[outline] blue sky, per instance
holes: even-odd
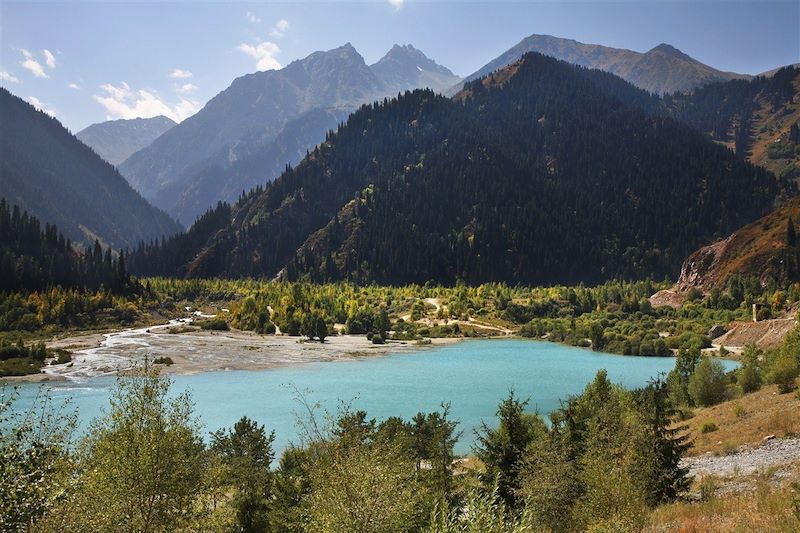
[[[254,71],[283,66],[314,51],[330,49],[350,41],[369,63],[377,61],[394,43],[412,44],[461,76],[473,72],[529,34],[540,33],[644,52],[664,41],[714,68],[753,74],[800,60],[800,1],[735,1],[709,0],[666,2],[654,0],[611,2],[586,1],[580,2],[443,2],[408,0],[384,0],[369,2],[257,3],[235,2],[15,2],[0,0],[0,85],[52,113],[73,132],[106,119],[165,114],[179,120],[194,113],[238,76]]]

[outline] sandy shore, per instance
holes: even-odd
[[[63,338],[47,343],[48,348],[63,348],[72,352],[72,363],[45,367],[42,374],[14,378],[15,381],[79,380],[102,375],[113,375],[140,364],[147,358],[151,360],[161,357],[170,357],[175,364],[163,367],[165,374],[183,374],[227,370],[260,370],[307,363],[331,361],[392,353],[416,351],[425,347],[452,343],[461,340],[456,338],[432,339],[431,344],[421,345],[414,342],[390,341],[383,345],[374,345],[362,335],[336,335],[326,338],[324,343],[309,341],[301,337],[262,335],[244,331],[203,331],[178,320],[166,325],[124,330],[104,334],[94,333]]]

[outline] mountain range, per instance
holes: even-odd
[[[644,53],[594,44],[585,44],[574,40],[545,35],[533,34],[523,39],[517,44],[472,74],[466,77],[465,82],[477,79],[515,62],[527,52],[536,52],[582,66],[600,69],[612,73],[649,92],[660,94],[687,91],[710,83],[735,79],[748,79],[752,76],[717,70],[694,59],[668,44],[663,43]],[[457,92],[461,84],[450,90],[451,94]]]
[[[172,213],[186,226],[218,201],[234,202],[245,192],[278,176],[287,166],[297,164],[308,151],[323,140],[327,131],[336,129],[358,105],[415,88],[428,87],[435,91],[452,93],[462,85],[461,79],[410,45],[396,45],[376,63],[368,65],[350,43],[326,52],[317,52],[282,69],[251,74],[239,78],[207,104],[204,109],[120,164],[120,171],[141,194],[155,205]],[[576,64],[611,72],[652,93],[682,91],[715,82],[748,76],[722,72],[702,64],[664,43],[645,53],[588,44],[549,36],[531,35],[466,79],[475,79],[515,61],[526,51],[535,51]]]
[[[93,124],[75,134],[80,141],[92,148],[95,152],[112,165],[117,166],[127,159],[132,154],[151,144],[154,140],[177,124],[163,115],[151,118],[122,119]]]
[[[287,164],[295,164],[359,105],[409,89],[425,86],[441,91],[461,80],[410,45],[394,47],[374,65],[368,66],[361,55],[349,43],[336,49],[314,53],[281,69],[254,73],[238,78],[226,89],[209,101],[201,111],[165,133],[149,146],[134,154],[119,166],[120,171],[138,191],[155,205],[175,214],[186,225],[219,200],[233,201],[244,191],[275,178]]]
[[[146,202],[111,165],[71,134],[54,118],[40,111],[4,89],[0,89],[0,116],[3,126],[0,130],[0,196],[45,223],[55,224],[63,234],[74,242],[89,244],[97,240],[103,245],[115,248],[129,248],[144,240],[149,240],[171,235],[180,230],[179,225],[164,213]]]
[[[196,276],[274,276],[390,283],[437,281],[442,283],[496,281],[543,283],[597,282],[605,279],[676,276],[687,253],[769,212],[781,195],[794,193],[793,185],[743,160],[692,127],[670,117],[661,100],[611,74],[573,65],[531,52],[505,69],[470,83],[452,100],[423,89],[360,108],[295,168],[287,168],[275,182],[246,194],[233,206],[219,204],[185,234],[137,249],[129,258],[129,266],[138,273]]]

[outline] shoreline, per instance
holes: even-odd
[[[79,381],[99,376],[118,375],[142,364],[146,358],[151,361],[160,357],[169,357],[174,364],[158,366],[164,375],[187,375],[218,371],[260,371],[309,363],[328,362],[417,351],[428,348],[452,344],[472,339],[471,337],[449,337],[425,338],[424,342],[389,340],[384,344],[374,344],[363,335],[332,334],[322,343],[298,336],[276,335],[260,335],[254,332],[233,329],[224,331],[203,330],[191,324],[191,317],[152,325],[113,330],[84,332],[54,338],[45,342],[48,349],[64,349],[72,352],[72,363],[44,366],[40,373],[21,376],[0,377],[0,383],[33,383]],[[547,339],[530,338],[506,334],[498,336],[480,337],[486,340],[503,340],[512,339],[551,342]],[[733,349],[729,357],[720,357],[705,350],[703,355],[730,360],[738,360],[737,354]],[[564,346],[588,350],[592,349],[556,342]],[[628,358],[623,354],[610,354]]]
[[[152,360],[161,357],[170,357],[173,365],[157,365],[165,375],[186,375],[217,371],[260,371],[309,363],[336,361],[415,351],[427,348],[457,343],[465,339],[456,337],[430,339],[430,343],[419,344],[415,341],[388,341],[384,344],[374,344],[363,335],[331,335],[322,343],[295,336],[273,335],[259,335],[253,332],[237,330],[217,331],[196,329],[174,333],[168,332],[172,327],[189,325],[188,321],[172,321],[155,326],[118,330],[107,333],[96,332],[69,336],[46,342],[47,347],[66,349],[72,352],[72,363],[45,366],[40,373],[23,376],[0,378],[0,382],[27,383],[79,381],[99,376],[117,375],[143,363],[145,359]]]

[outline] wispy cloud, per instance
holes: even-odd
[[[49,77],[44,70],[42,66],[33,56],[28,50],[24,49],[18,49],[23,56],[23,61],[19,62],[21,66],[33,74],[36,78],[47,78]]]
[[[190,94],[198,90],[198,88],[196,85],[189,83],[178,86],[175,88],[175,92],[182,94]]]
[[[175,68],[169,75],[170,78],[183,79],[187,79],[192,77],[193,75],[191,71]]]
[[[56,66],[56,59],[53,53],[46,49],[44,49],[43,52],[43,57],[44,55],[46,65],[53,70]]]
[[[404,4],[404,0],[388,0],[388,2],[396,11],[401,9],[402,8]]]
[[[119,85],[107,84],[101,84],[100,88],[104,94],[98,95],[93,95],[93,99],[104,107],[109,120],[122,118],[126,119],[137,118],[148,118],[163,115],[180,122],[197,112],[200,108],[198,103],[182,96],[177,103],[171,104],[163,100],[155,91],[149,90],[133,91],[127,83],[123,82]]]
[[[66,85],[68,89],[79,90],[80,88],[80,86],[78,84],[74,83],[69,83]]]
[[[246,14],[246,17],[249,22],[256,24],[260,23],[263,21],[257,15],[253,13],[248,11]]]
[[[12,74],[7,71],[3,70],[0,70],[0,81],[6,82],[9,83],[19,83],[19,79]]]
[[[288,30],[290,26],[289,22],[285,19],[279,19],[276,23],[269,31],[269,35],[275,38],[283,38]]]
[[[26,100],[38,110],[43,112],[53,117],[57,116],[56,115],[56,111],[40,100],[34,96],[29,96]]]
[[[243,43],[237,47],[240,51],[256,59],[256,68],[261,71],[281,68],[281,64],[274,56],[280,52],[280,48],[274,43],[266,41],[254,45]]]

